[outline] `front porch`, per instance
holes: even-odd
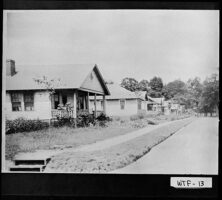
[[[51,118],[54,119],[66,117],[68,118],[69,117],[75,119],[79,116],[77,115],[83,112],[86,112],[95,116],[96,118],[99,114],[104,113],[106,113],[106,106],[105,95],[102,94],[98,92],[87,91],[79,90],[56,90],[54,94],[51,97],[51,106],[52,104],[51,111]],[[102,111],[98,111],[96,106],[97,96],[103,96],[103,107]],[[90,96],[94,96],[94,107],[90,109],[90,101],[89,103]]]

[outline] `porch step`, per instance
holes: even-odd
[[[32,158],[26,159],[28,158],[21,159],[23,158],[18,158],[14,160],[14,163],[16,166],[21,165],[45,165],[49,162],[51,158],[45,158],[41,159],[37,158]]]
[[[43,172],[46,166],[51,159],[53,152],[50,151],[40,150],[39,151],[30,153],[20,153],[16,155],[13,161],[14,162],[14,166],[12,166],[8,169],[11,171],[16,172]]]
[[[23,172],[41,172],[45,169],[46,165],[19,165],[11,167],[10,166],[10,171],[15,171],[20,172],[18,171]]]

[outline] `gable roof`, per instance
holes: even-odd
[[[110,95],[105,97],[107,98],[106,99],[114,100],[117,99],[140,99],[145,100],[141,97],[136,95],[135,93],[128,90],[122,87],[118,84],[114,83],[110,84],[106,84],[108,88],[109,92],[110,90]],[[94,97],[90,97],[90,99],[94,99]],[[102,99],[99,97],[97,97],[97,99]]]
[[[147,92],[145,91],[136,91],[135,94],[140,98],[144,100],[146,100]]]
[[[97,66],[92,64],[72,64],[68,65],[20,65],[16,66],[18,72],[13,76],[6,76],[6,90],[34,90],[45,89],[43,85],[37,83],[34,79],[41,79],[45,77],[49,80],[55,80],[55,86],[54,84],[55,89],[79,89],[86,78],[93,70],[96,74],[103,88],[106,95],[110,94],[108,89],[102,76]]]
[[[147,95],[148,101],[151,100],[151,101],[156,103],[159,104],[163,103],[164,102],[164,98],[153,98]]]

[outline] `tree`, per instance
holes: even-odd
[[[137,91],[139,89],[139,85],[138,81],[133,78],[129,78],[127,77],[123,79],[121,83],[121,86],[128,90],[132,91],[133,92]]]
[[[162,97],[162,92],[157,91],[153,90],[150,88],[149,90],[148,88],[147,95],[153,98],[158,98]]]
[[[147,80],[143,80],[139,82],[139,90],[143,91],[147,91],[149,88],[149,82]]]
[[[195,77],[194,79],[189,79],[187,83],[187,94],[189,98],[190,102],[188,103],[190,103],[190,107],[194,109],[197,109],[200,102],[203,88],[203,84],[202,86],[201,81],[199,77]]]
[[[50,96],[54,94],[55,92],[55,88],[61,86],[61,84],[60,79],[53,79],[49,80],[46,76],[41,77],[43,78],[33,78],[33,79],[36,83],[40,85],[45,89],[48,91],[49,91]]]
[[[153,90],[157,92],[161,92],[163,87],[163,83],[161,78],[159,77],[155,77],[157,76],[153,77],[150,81],[149,85],[151,88]]]
[[[185,94],[187,90],[186,85],[183,81],[179,80],[175,80],[175,81],[170,82],[166,85],[164,87],[162,92],[164,96],[166,99],[170,99],[176,96],[180,96]]]
[[[214,111],[215,113],[215,109],[218,109],[219,105],[219,82],[218,75],[216,74],[212,74],[210,78],[206,78],[206,79],[203,84],[203,91],[201,97],[199,109],[206,114],[207,113],[211,113],[211,116]]]
[[[162,97],[162,93],[163,83],[161,78],[159,77],[155,77],[157,76],[153,77],[150,81],[149,86],[147,93],[147,95],[151,97],[156,98]]]

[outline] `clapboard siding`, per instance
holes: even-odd
[[[45,91],[34,92],[34,110],[32,111],[24,111],[24,106],[22,106],[22,111],[12,111],[11,97],[9,92],[6,93],[6,111],[5,109],[7,119],[15,119],[21,117],[23,117],[29,119],[43,119],[41,120],[50,119],[51,117],[51,102],[49,92]],[[22,100],[22,104],[24,103]]]

